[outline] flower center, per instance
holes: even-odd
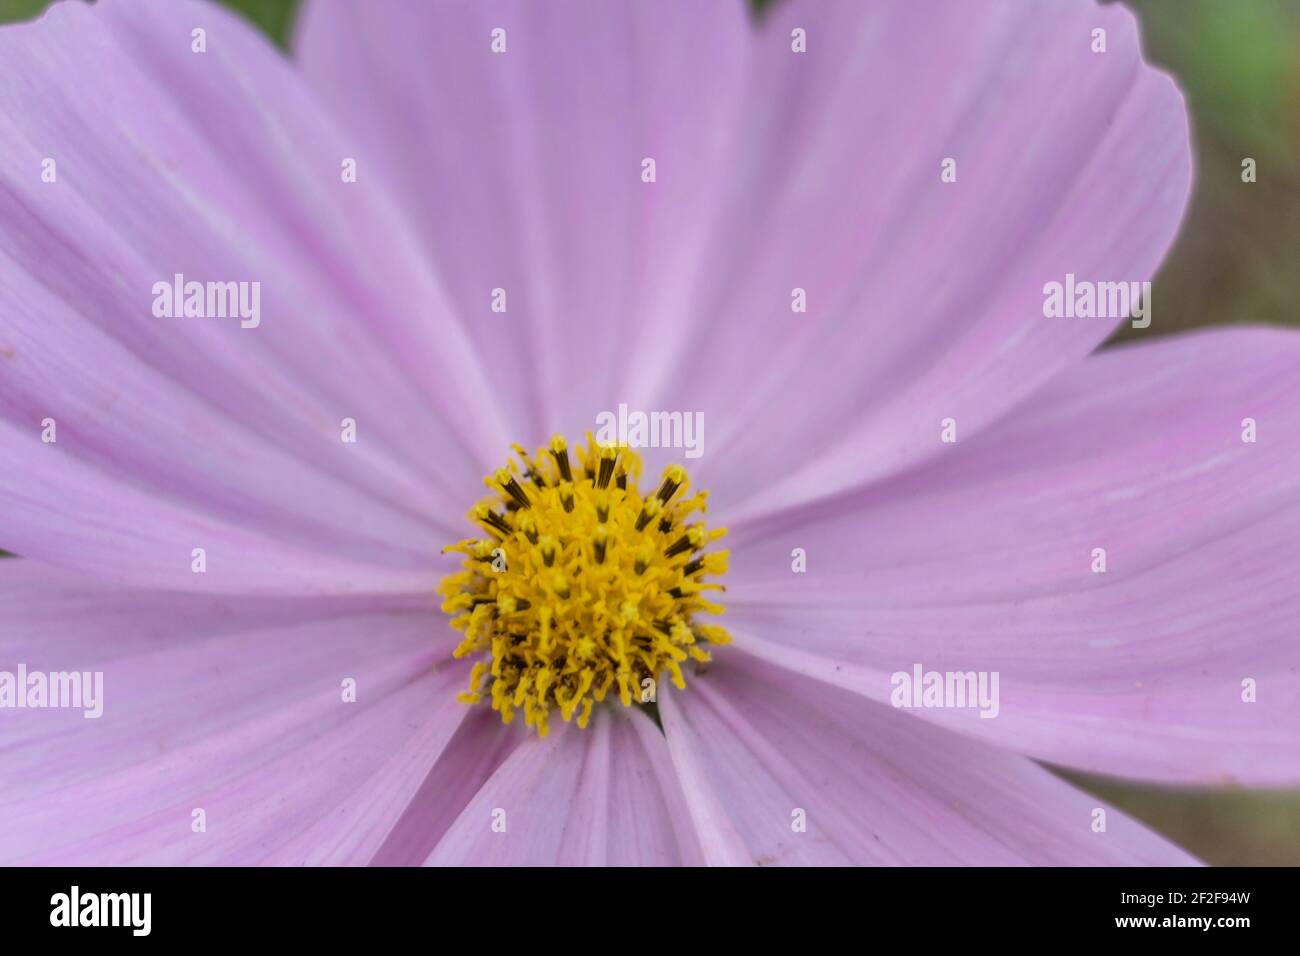
[[[487,536],[464,540],[443,550],[464,553],[463,569],[445,578],[439,589],[453,627],[465,634],[455,657],[481,656],[472,669],[469,690],[458,699],[471,704],[487,698],[506,724],[522,708],[526,724],[547,735],[549,711],[557,707],[566,723],[577,713],[579,727],[587,726],[593,706],[614,690],[623,706],[654,701],[656,683],[666,670],[677,688],[685,689],[682,662],[711,660],[701,643],[726,644],[732,639],[723,627],[696,621],[698,613],[721,614],[723,607],[704,598],[704,591],[724,589],[701,579],[726,573],[728,552],[701,554],[703,547],[726,534],[725,529],[705,530],[706,491],[687,497],[688,477],[680,465],[666,467],[659,489],[644,498],[638,488],[642,462],[628,447],[598,446],[589,434],[574,466],[562,435],[532,457],[516,444],[517,459],[484,480],[493,493],[470,512],[469,517]]]

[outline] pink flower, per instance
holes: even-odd
[[[1174,237],[1192,182],[1186,114],[1176,87],[1143,62],[1132,15],[1090,3],[782,2],[757,26],[740,2],[314,3],[305,10],[292,65],[238,18],[190,0],[60,3],[40,22],[0,29],[0,545],[22,556],[0,562],[0,671],[103,673],[102,717],[54,707],[0,710],[0,856],[16,863],[1182,863],[1189,855],[1053,775],[1037,761],[1169,783],[1285,784],[1300,780],[1300,678],[1297,669],[1300,335],[1251,327],[1198,333],[1091,354],[1124,318],[1045,317],[1047,283],[1149,281]],[[730,528],[725,623],[735,640],[681,691],[662,683],[657,712],[600,703],[587,730],[554,718],[547,738],[457,701],[471,671],[433,591],[458,563],[441,548],[471,533],[464,516],[516,440],[532,449],[558,431],[577,437],[617,405],[702,412],[708,439],[690,479],[710,492],[710,525]],[[155,315],[153,288],[180,275],[197,282],[260,282],[260,321]],[[996,714],[898,693],[914,672],[999,675]]]

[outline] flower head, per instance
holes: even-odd
[[[688,478],[682,465],[668,465],[659,485],[643,496],[639,487],[641,457],[628,447],[598,446],[591,436],[573,463],[564,437],[557,436],[533,458],[518,447],[519,465],[500,469],[484,480],[496,493],[468,515],[487,534],[447,548],[467,555],[463,569],[442,582],[443,610],[454,615],[451,625],[466,634],[454,656],[489,655],[473,667],[465,703],[477,703],[485,694],[507,725],[521,707],[527,724],[546,736],[549,712],[557,707],[566,723],[578,712],[578,726],[587,727],[594,706],[612,692],[624,707],[654,701],[656,683],[666,671],[677,688],[686,688],[682,664],[711,660],[706,644],[729,644],[730,637],[722,627],[696,619],[698,614],[719,614],[724,609],[705,595],[722,587],[704,580],[726,571],[727,552],[702,553],[726,531],[705,529],[705,492],[686,497]]]
[[[57,3],[39,22],[0,28],[0,548],[0,648],[27,673],[102,673],[102,714],[36,706],[0,714],[0,860],[47,863],[1188,863],[1183,850],[1044,769],[1044,763],[1171,783],[1275,784],[1300,780],[1300,677],[1295,666],[1300,514],[1300,335],[1235,327],[1093,353],[1125,318],[1044,314],[1050,283],[1149,281],[1177,233],[1192,182],[1186,109],[1174,83],[1144,62],[1133,15],[1089,0],[918,3],[913,0],[781,0],[756,24],[740,0],[306,3],[289,60],[236,17],[199,0]],[[680,449],[563,442],[622,404],[707,418],[709,450],[685,470]],[[250,291],[247,320],[207,306],[207,292],[231,285]],[[997,707],[947,706],[949,688],[993,693]],[[513,439],[540,450],[500,467]],[[726,580],[726,631],[714,621]]]

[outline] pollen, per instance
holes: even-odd
[[[677,688],[685,689],[684,668],[711,660],[707,645],[726,645],[732,638],[720,625],[700,621],[702,615],[720,615],[724,608],[707,597],[723,586],[704,581],[726,573],[729,552],[704,550],[727,532],[705,526],[706,491],[690,493],[687,471],[676,463],[666,468],[659,485],[640,492],[641,458],[628,447],[598,445],[589,435],[573,461],[564,437],[557,436],[533,457],[514,445],[517,458],[484,479],[491,493],[467,515],[481,533],[443,549],[464,554],[462,569],[444,579],[439,589],[452,626],[465,636],[453,654],[459,658],[476,658],[463,703],[489,702],[508,725],[520,711],[526,724],[545,737],[553,710],[586,728],[595,705],[610,697],[626,707],[654,702],[657,683],[666,674]]]

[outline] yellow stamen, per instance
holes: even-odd
[[[689,480],[684,468],[675,464],[666,468],[660,485],[643,498],[639,489],[641,458],[627,447],[598,446],[590,435],[573,462],[566,439],[558,435],[532,458],[515,445],[518,460],[484,478],[493,495],[476,505],[468,516],[485,537],[466,539],[445,549],[465,554],[462,570],[448,576],[438,588],[453,627],[465,634],[455,657],[481,656],[472,669],[469,689],[458,698],[469,705],[486,699],[508,724],[521,709],[526,723],[545,737],[551,710],[586,728],[594,705],[612,694],[625,706],[653,699],[651,692],[665,671],[675,686],[685,688],[682,662],[706,663],[711,656],[701,645],[731,643],[725,628],[696,621],[698,614],[721,614],[723,607],[702,597],[702,592],[723,588],[701,579],[726,573],[728,552],[701,553],[704,547],[726,534],[724,529],[707,530],[699,518],[705,510],[706,493],[684,497]]]

